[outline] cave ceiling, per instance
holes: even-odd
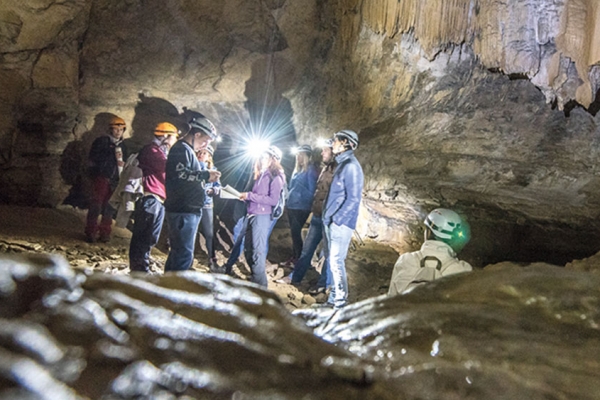
[[[61,166],[65,149],[75,142],[87,143],[101,132],[106,115],[118,114],[127,121],[132,142],[141,144],[148,140],[149,130],[157,121],[177,117],[184,106],[200,110],[212,120],[222,134],[237,137],[250,130],[277,130],[284,147],[296,142],[308,142],[347,127],[358,131],[362,141],[357,153],[366,177],[359,233],[389,243],[407,242],[418,234],[415,227],[425,211],[438,206],[453,206],[490,231],[498,230],[498,219],[509,225],[536,225],[581,230],[600,236],[600,177],[597,161],[600,148],[597,111],[600,80],[600,5],[594,0],[529,0],[525,1],[429,0],[222,0],[117,1],[113,0],[27,0],[0,3],[0,154],[2,202],[57,206],[69,190]]]

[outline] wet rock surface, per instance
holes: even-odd
[[[243,398],[300,398],[317,390],[320,398],[378,398],[378,394],[391,393],[385,382],[374,382],[365,377],[367,365],[350,353],[320,340],[298,319],[289,314],[275,295],[259,288],[227,277],[191,272],[162,276],[128,277],[97,273],[89,276],[73,271],[60,256],[37,256],[26,258],[3,258],[0,262],[1,303],[0,314],[3,320],[0,329],[3,358],[0,386],[0,397],[5,398],[132,398],[175,398],[180,395],[189,398],[230,398],[237,395]],[[338,371],[337,364],[352,366]]]
[[[4,255],[0,259],[0,351],[3,360],[0,372],[0,398],[99,398],[112,399],[147,398],[198,398],[439,399],[465,398],[480,399],[595,399],[600,388],[600,330],[600,277],[543,264],[526,267],[507,264],[468,274],[449,277],[392,298],[381,296],[354,303],[340,310],[300,310],[291,315],[277,295],[237,279],[192,271],[161,276],[85,273],[71,269],[60,255]]]
[[[391,298],[378,297],[349,306],[327,317],[307,310],[299,311],[295,315],[301,315],[321,338],[355,354],[383,372],[385,377],[401,387],[402,398],[542,399],[596,399],[599,391],[600,358],[600,281],[597,276],[539,263],[525,268],[507,262],[504,266],[452,277],[419,287],[411,293]]]

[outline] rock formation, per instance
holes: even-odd
[[[277,297],[255,285],[217,275],[189,272],[159,276],[123,276],[98,273],[88,276],[72,271],[61,257],[40,255],[27,258],[0,258],[0,398],[76,399],[81,398],[131,399],[136,398],[190,398],[207,399],[242,398],[389,399],[456,398],[499,399],[596,398],[599,388],[599,355],[600,281],[598,276],[545,265],[522,268],[513,265],[449,277],[415,289],[410,294],[389,298],[382,296],[356,303],[336,312],[311,310],[298,313],[303,320],[287,312]]]

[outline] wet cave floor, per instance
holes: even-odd
[[[90,269],[96,272],[112,274],[129,274],[128,251],[131,233],[128,229],[114,228],[110,243],[85,243],[83,233],[86,211],[65,207],[55,209],[0,205],[0,253],[21,253],[26,252],[59,254],[65,257],[73,268],[81,270]],[[350,289],[348,302],[352,303],[386,293],[393,266],[398,256],[397,252],[391,247],[355,237],[352,242],[347,261],[348,276]],[[286,307],[291,311],[308,307],[317,302],[325,302],[326,294],[310,295],[307,290],[319,279],[317,269],[321,267],[317,259],[313,257],[313,267],[308,272],[300,287],[275,282],[292,271],[283,263],[291,257],[291,240],[288,227],[285,220],[280,220],[271,235],[267,267],[269,283],[269,289],[279,296]],[[216,222],[220,225],[216,237],[217,258],[220,265],[224,264],[228,257],[231,244],[231,234],[224,224]],[[166,242],[162,236],[156,249],[152,253],[151,267],[154,272],[161,273],[166,259]],[[209,274],[203,238],[196,249],[196,256],[192,269]],[[249,280],[249,271],[242,255],[234,268],[234,274],[238,279]]]

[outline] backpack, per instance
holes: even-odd
[[[272,220],[279,219],[283,213],[288,195],[288,190],[287,185],[285,181],[285,176],[284,178],[284,184],[281,190],[280,196],[278,201],[276,205],[272,207],[271,218]],[[273,178],[272,176],[271,179],[270,183],[272,182]]]

